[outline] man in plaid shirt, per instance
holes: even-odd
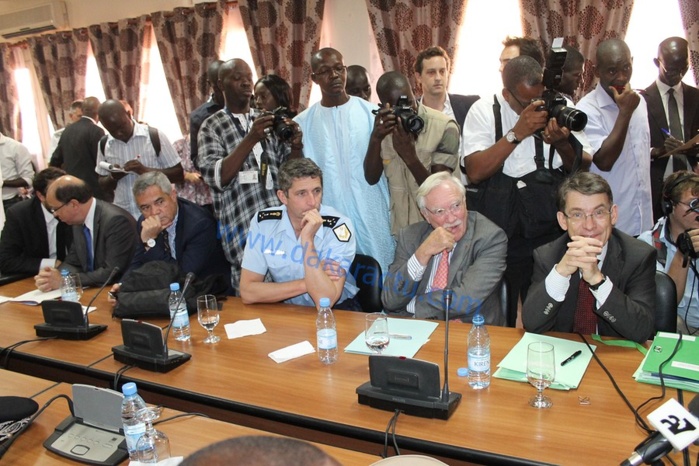
[[[240,294],[239,288],[241,263],[251,218],[260,210],[280,204],[276,195],[278,168],[287,158],[302,157],[302,134],[297,124],[286,118],[285,123],[293,129],[293,135],[289,141],[282,141],[272,130],[275,117],[250,108],[253,85],[252,72],[247,63],[240,59],[233,59],[222,64],[219,70],[219,85],[223,90],[226,106],[203,122],[198,137],[198,163],[204,180],[211,188],[214,210],[225,255],[231,266],[231,285],[236,295]]]

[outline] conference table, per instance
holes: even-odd
[[[369,379],[368,356],[341,352],[337,364],[324,366],[314,353],[277,364],[268,353],[306,340],[315,346],[315,309],[281,304],[246,305],[234,297],[222,302],[221,323],[215,332],[223,339],[215,346],[201,343],[207,334],[192,315],[192,341],[185,343],[169,341],[170,348],[191,353],[191,360],[166,374],[126,367],[112,358],[111,348],[122,343],[119,321],[111,318],[111,308],[104,297],[99,297],[89,321],[109,325],[107,330],[88,341],[45,340],[28,342],[0,355],[0,364],[9,369],[63,382],[78,382],[110,387],[119,387],[127,381],[136,382],[145,401],[186,412],[199,411],[218,419],[253,428],[379,456],[384,447],[385,432],[393,413],[358,404],[355,389]],[[546,390],[554,405],[546,411],[529,407],[528,401],[536,390],[529,384],[493,378],[488,389],[477,391],[470,389],[465,379],[456,376],[456,369],[466,365],[467,335],[471,325],[452,323],[449,336],[449,389],[463,395],[460,405],[448,420],[430,419],[401,414],[395,423],[395,442],[403,453],[419,453],[437,457],[450,464],[495,464],[522,465],[545,464],[619,464],[647,437],[601,367],[593,359],[576,391]],[[643,356],[637,349],[596,343],[595,351],[633,407],[662,392],[658,386],[637,383],[632,377]],[[9,302],[0,305],[0,349],[34,337],[33,324],[43,321],[40,308]],[[489,326],[493,369],[525,333],[521,329]],[[364,330],[364,314],[336,310],[339,345],[342,350]],[[442,321],[415,357],[443,366],[445,325]],[[226,340],[222,324],[260,318],[267,331],[263,334]],[[34,287],[30,279],[0,287],[0,296],[18,296]],[[666,400],[650,402],[640,413],[644,418]],[[580,340],[576,334],[550,334],[557,337]],[[167,319],[148,320],[165,328]],[[82,300],[85,305],[95,292],[87,291]],[[668,389],[665,398],[677,397],[677,391]],[[676,464],[681,464],[681,455],[674,454]],[[690,453],[695,459],[698,451],[694,446]],[[395,454],[391,438],[389,455]]]
[[[255,435],[271,435],[266,432],[199,416],[188,416],[165,420],[183,413],[164,407],[160,419],[164,421],[155,427],[168,437],[172,457],[187,455],[213,443],[233,437]],[[33,464],[45,466],[77,463],[44,448],[43,443],[53,433],[56,426],[71,414],[65,399],[57,399],[44,410],[27,430],[18,437],[2,459],[3,464],[29,465]],[[49,381],[20,373],[0,370],[0,396],[20,396],[35,399],[40,408],[54,396],[61,394],[72,398],[71,385]],[[381,459],[377,456],[321,444],[315,444],[343,464],[370,464]]]

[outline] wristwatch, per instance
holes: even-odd
[[[606,275],[605,277],[604,275],[603,278],[601,281],[594,285],[589,285],[589,289],[593,291],[597,291],[601,285],[605,283],[607,279]]]
[[[508,142],[514,144],[519,144],[521,141],[517,139],[517,138],[513,130],[510,130],[507,134],[506,132],[505,138],[507,141]]]
[[[150,238],[145,242],[143,243],[145,247],[151,248],[155,247],[156,243],[156,241],[154,238]]]

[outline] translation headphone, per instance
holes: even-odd
[[[692,178],[697,177],[695,173],[691,172],[687,172],[678,176],[671,184],[664,186],[662,193],[661,210],[664,216],[669,216],[677,202],[672,199],[672,191],[678,186],[682,183]]]

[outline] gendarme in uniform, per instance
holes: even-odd
[[[296,235],[288,216],[286,206],[263,209],[252,219],[243,256],[242,268],[263,275],[269,274],[273,282],[286,282],[304,278],[305,249]],[[315,233],[314,244],[320,259],[331,259],[339,263],[346,273],[346,279],[343,291],[338,303],[355,296],[358,290],[353,276],[348,272],[355,255],[356,243],[353,227],[349,219],[331,207],[322,205],[319,212],[323,218],[323,226]],[[308,293],[284,301],[287,303],[315,307],[315,304]]]

